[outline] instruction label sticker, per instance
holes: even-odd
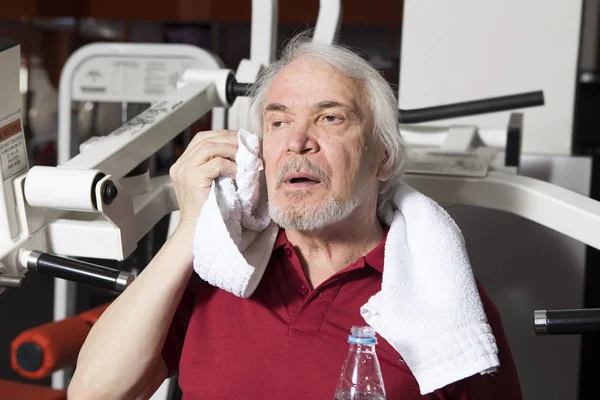
[[[2,172],[2,176],[4,181],[28,168],[28,162],[25,139],[23,133],[20,118],[14,121],[0,127],[0,161]]]
[[[407,167],[407,172],[415,174],[436,175],[467,177],[486,177],[491,161],[491,153],[453,153],[412,149],[409,165]]]

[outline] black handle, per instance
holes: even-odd
[[[40,253],[37,258],[36,267],[31,266],[40,273],[64,279],[118,292],[122,292],[133,279],[133,275],[129,272],[117,270],[86,262],[69,258],[61,257],[47,253]]]
[[[534,314],[535,324],[535,334],[560,335],[578,334],[591,333],[596,333],[600,332],[600,309],[597,308],[593,309],[575,309],[553,310],[536,310]]]
[[[544,96],[542,91],[536,91],[521,94],[511,95],[485,99],[444,105],[410,110],[400,110],[400,115],[399,122],[406,124],[425,122],[458,117],[468,116],[501,111],[511,110],[544,105]]]
[[[241,83],[237,82],[237,81],[233,75],[230,75],[226,82],[226,96],[227,102],[231,105],[238,96],[248,96],[251,90],[252,90],[253,84],[249,83]]]

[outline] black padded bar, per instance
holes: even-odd
[[[485,99],[432,107],[408,110],[400,110],[400,115],[399,122],[407,124],[426,122],[458,117],[468,116],[531,107],[544,105],[544,97],[542,91],[535,91],[526,93]]]
[[[74,259],[62,257],[47,253],[41,253],[37,261],[36,269],[38,273],[49,275],[67,280],[81,283],[92,286],[119,292],[123,290],[118,279],[121,271],[90,263]]]
[[[600,309],[595,308],[589,309],[577,309],[551,310],[545,311],[545,321],[540,322],[536,322],[536,333],[550,335],[568,335],[573,334],[596,333],[600,333]]]

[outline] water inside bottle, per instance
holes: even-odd
[[[340,392],[336,393],[334,400],[386,400],[386,397],[384,395],[376,393],[355,392],[345,391]]]

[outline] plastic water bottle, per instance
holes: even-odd
[[[348,341],[350,345],[349,352],[343,367],[338,385],[336,389],[334,400],[386,400],[384,384],[378,359],[376,353],[375,347],[377,343],[374,329],[368,326],[364,327],[353,326]]]

